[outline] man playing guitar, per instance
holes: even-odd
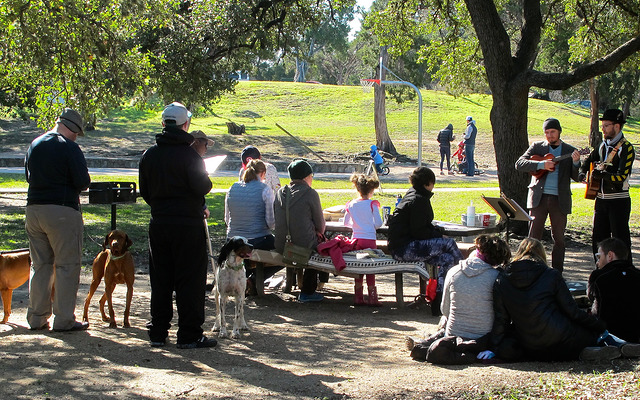
[[[572,210],[570,183],[572,179],[578,182],[578,175],[580,164],[580,152],[570,145],[559,139],[562,129],[559,121],[554,118],[549,118],[543,122],[543,129],[546,140],[534,142],[518,160],[515,165],[516,170],[530,173],[532,177],[528,192],[527,207],[533,219],[529,228],[529,237],[541,240],[547,216],[549,216],[553,241],[552,260],[552,267],[562,272],[563,268],[565,252],[565,242],[564,237],[567,221],[567,216]]]
[[[595,195],[595,200],[592,237],[592,247],[595,255],[598,249],[597,244],[606,238],[615,237],[623,241],[631,252],[631,243],[629,225],[629,221],[631,206],[631,199],[629,193],[629,180],[635,155],[634,148],[624,137],[622,128],[626,120],[623,112],[618,109],[607,109],[600,119],[603,136],[603,143],[588,156],[581,168],[580,176],[582,181],[593,164],[593,171],[587,184],[592,185],[598,180],[601,184]]]

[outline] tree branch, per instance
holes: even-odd
[[[595,61],[581,66],[567,73],[544,73],[539,71],[531,70],[526,73],[525,80],[529,85],[551,90],[564,90],[593,77],[601,75],[612,71],[626,59],[640,50],[640,34],[613,51],[607,55]]]

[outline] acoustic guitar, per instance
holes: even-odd
[[[602,171],[607,167],[611,165],[612,160],[626,140],[624,138],[618,142],[618,143],[612,150],[604,162],[597,163],[591,162],[589,172],[587,173],[585,181],[586,181],[585,199],[593,200],[597,197],[597,193],[600,191],[602,179],[601,175],[595,176],[597,175],[593,173],[595,169]]]
[[[572,153],[565,154],[560,156],[554,156],[550,153],[545,154],[547,155],[542,156],[536,155],[532,155],[529,160],[536,161],[552,161],[556,164],[564,159],[572,157]],[[529,173],[539,179],[549,172],[553,172],[544,169],[540,169]],[[580,155],[586,155],[590,153],[590,148],[586,147],[585,148],[577,150]]]
[[[597,196],[597,194],[600,190],[602,178],[594,176],[594,167],[595,163],[591,163],[590,168],[587,174],[585,179],[586,183],[585,198],[586,199],[594,200]]]

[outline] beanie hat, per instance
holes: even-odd
[[[305,178],[313,173],[312,167],[307,161],[303,160],[296,160],[291,162],[287,168],[291,180],[300,180]]]
[[[84,124],[82,116],[76,111],[70,108],[65,108],[63,112],[59,118],[59,122],[61,123],[70,130],[75,133],[79,136],[84,136],[83,126]]]
[[[560,132],[562,132],[562,129],[560,123],[557,119],[553,118],[549,118],[544,121],[543,126],[543,130],[551,129],[555,129],[559,131]]]
[[[259,150],[255,147],[250,145],[244,148],[241,153],[241,160],[243,165],[247,164],[249,160],[247,159],[259,159],[261,158],[261,154]]]
[[[603,114],[603,116],[599,119],[602,120],[611,121],[622,125],[626,122],[623,111],[618,109],[607,109]]]

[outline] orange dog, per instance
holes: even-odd
[[[126,328],[130,327],[129,319],[130,309],[133,293],[133,286],[135,278],[135,274],[133,258],[131,254],[128,250],[132,243],[128,236],[125,232],[118,230],[113,230],[106,235],[103,247],[103,251],[98,254],[94,260],[92,268],[93,276],[88,295],[84,303],[83,321],[88,322],[88,310],[91,299],[104,276],[105,284],[105,292],[99,301],[100,309],[103,321],[110,322],[110,328],[117,328],[112,301],[112,294],[116,285],[123,283],[127,285],[126,303],[123,326]],[[108,300],[109,317],[105,314],[104,305]]]
[[[9,317],[11,313],[12,297],[13,290],[21,286],[29,279],[30,273],[30,256],[29,249],[13,250],[0,252],[0,292],[2,299],[4,310],[4,317],[0,323],[7,323]]]

